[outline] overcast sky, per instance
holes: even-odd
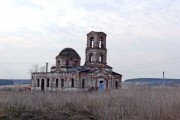
[[[43,67],[47,61],[51,67],[55,62],[55,58],[63,48],[70,47],[74,48],[78,52],[81,57],[81,64],[84,65],[86,42],[86,34],[92,31],[104,31],[107,35],[107,46],[108,52],[107,61],[108,65],[112,66],[115,71],[123,75],[123,80],[133,78],[140,78],[144,77],[153,78],[162,78],[162,72],[165,71],[165,78],[180,78],[180,8],[180,0],[0,0],[0,78],[30,78],[30,74],[29,70],[36,64]]]

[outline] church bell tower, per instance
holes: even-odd
[[[86,54],[85,65],[91,67],[93,67],[106,66],[107,62],[107,56],[106,41],[106,34],[103,32],[97,32],[91,31],[91,32],[87,34],[87,41]]]

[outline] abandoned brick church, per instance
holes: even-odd
[[[85,63],[82,67],[80,64],[81,62],[81,58],[79,55],[74,49],[70,48],[66,48],[61,51],[57,57],[56,55],[56,65],[51,67],[51,68],[50,72],[46,71],[47,72],[36,72],[32,73],[32,91],[67,91],[71,90],[78,91],[96,90],[100,91],[116,89],[121,88],[121,81],[122,75],[117,73],[113,71],[111,67],[107,65],[107,59],[106,38],[106,34],[103,32],[97,32],[91,31],[91,32],[87,34],[87,44],[86,51],[85,49],[86,55]]]

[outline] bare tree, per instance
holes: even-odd
[[[40,72],[45,72],[46,71],[46,67],[45,66],[41,66],[40,68]]]
[[[35,66],[34,64],[30,70],[30,73],[34,72],[38,72],[39,71],[39,67],[36,63]]]

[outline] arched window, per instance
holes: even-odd
[[[42,79],[41,82],[41,90],[44,90],[44,79]]]
[[[61,87],[64,87],[64,79],[62,77],[61,82]]]
[[[40,81],[41,80],[37,79],[37,87],[41,86],[40,85]]]
[[[79,65],[78,64],[78,61],[75,61],[75,66]]]
[[[115,81],[115,88],[118,88],[118,81]]]
[[[85,88],[85,79],[83,79],[82,82],[82,88]]]
[[[93,55],[94,54],[90,53],[89,58],[89,62],[92,62],[93,60]]]
[[[60,65],[60,60],[58,60],[58,65]]]
[[[94,38],[92,36],[90,39],[90,48],[93,48],[94,46]]]
[[[99,44],[99,48],[102,48],[102,41],[100,39]]]
[[[71,86],[73,89],[74,85],[74,79],[71,79]]]
[[[103,62],[103,55],[101,53],[99,56],[99,62]]]
[[[102,42],[103,38],[101,36],[99,39],[99,48],[103,48],[103,43]]]
[[[47,80],[47,87],[49,87],[49,77]]]
[[[56,87],[58,87],[58,79],[56,79]]]
[[[66,60],[66,66],[69,66],[69,60]]]

